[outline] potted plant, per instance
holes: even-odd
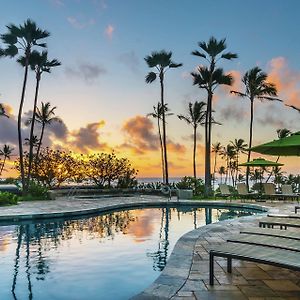
[[[180,199],[192,199],[193,195],[194,178],[185,176],[176,184],[177,192],[177,198]]]

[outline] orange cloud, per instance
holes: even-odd
[[[131,118],[126,121],[125,122],[121,130],[125,133],[125,143],[119,146],[120,147],[126,149],[130,149],[134,152],[138,154],[142,154],[148,151],[153,151],[158,150],[158,136],[154,132],[154,126],[151,120],[144,116],[137,115],[137,116]]]
[[[276,57],[271,60],[269,64],[270,72],[269,71],[268,81],[274,83],[278,90],[280,96],[286,103],[291,105],[300,106],[300,87],[299,83],[300,79],[300,72],[290,69],[287,62],[286,58],[282,57]]]
[[[105,29],[104,33],[106,36],[107,37],[111,40],[113,36],[113,34],[115,30],[115,28],[111,25],[109,24]]]

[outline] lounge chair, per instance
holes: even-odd
[[[300,219],[298,218],[289,218],[283,217],[279,218],[275,217],[267,217],[259,220],[259,227],[263,227],[263,228],[267,227],[270,228],[274,228],[274,226],[279,226],[281,230],[282,228],[286,229],[289,227],[293,227],[300,228]]]
[[[261,184],[263,185],[263,190],[264,192],[263,197],[269,199],[273,199],[278,197],[278,194],[276,193],[275,186],[273,183],[265,183]]]
[[[266,264],[289,269],[297,271],[300,271],[300,252],[283,249],[274,247],[266,246],[255,245],[245,244],[230,242],[226,242],[225,244],[217,246],[210,250],[209,255],[210,259],[209,264],[210,268],[209,273],[209,284],[214,286],[214,257],[222,257],[227,258],[227,269],[228,273],[232,273],[232,259],[236,259],[253,262]]]
[[[282,230],[278,229],[257,228],[256,228],[251,228],[247,229],[244,229],[240,231],[240,234],[249,234],[261,236],[270,236],[286,238],[290,239],[299,240],[300,242],[300,236],[298,232]]]
[[[294,193],[292,186],[293,185],[284,184],[283,186],[282,184],[281,191],[282,189],[282,194],[284,197],[294,199],[298,201],[299,203],[299,195],[298,193]]]
[[[265,236],[248,233],[244,233],[244,234],[235,235],[227,240],[229,242],[233,242],[243,244],[256,245],[268,247],[273,247],[275,248],[296,251],[300,252],[300,240],[296,240],[292,238],[289,238],[281,236],[269,236],[271,235]],[[282,231],[285,232],[287,231]]]
[[[226,198],[232,196],[232,194],[229,189],[229,186],[226,184],[219,184],[220,193],[215,195],[217,196],[224,197]]]
[[[237,188],[238,196],[239,196],[244,199],[256,199],[258,196],[258,194],[254,194],[254,193],[248,191],[247,185],[244,183],[237,183],[236,188]]]

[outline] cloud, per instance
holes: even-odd
[[[72,147],[74,147],[78,150],[84,152],[82,153],[87,153],[91,150],[102,150],[107,148],[107,144],[105,143],[101,143],[99,140],[99,129],[103,127],[105,123],[102,119],[101,121],[87,124],[85,127],[82,127],[78,130],[71,133],[72,142],[70,143]]]
[[[300,79],[300,71],[291,70],[285,57],[277,57],[272,59],[269,63],[269,67],[270,71],[269,72],[268,81],[274,83],[278,90],[281,99],[283,99],[287,104],[294,105],[300,108],[300,87],[299,83]]]
[[[173,141],[168,141],[167,144],[167,149],[171,152],[179,154],[182,154],[186,152],[186,147],[183,145],[179,143],[171,142]]]
[[[66,67],[65,70],[66,75],[73,78],[79,78],[84,79],[87,83],[91,83],[98,79],[101,76],[107,74],[107,71],[103,66],[89,63],[80,63],[78,66],[74,67]]]
[[[138,68],[140,64],[139,58],[138,57],[134,51],[129,51],[131,52],[127,52],[120,55],[118,59],[121,63],[128,67],[129,67],[130,70],[135,73],[138,71]]]
[[[94,19],[92,18],[86,21],[82,21],[75,17],[71,16],[70,15],[67,19],[68,23],[73,27],[77,29],[83,29],[90,26],[94,25],[96,23]]]
[[[48,127],[49,132],[52,133],[52,134],[55,138],[63,140],[67,139],[68,133],[69,135],[68,129],[64,121],[60,122],[55,122],[51,123]]]
[[[107,38],[111,40],[113,37],[113,36],[115,29],[110,23],[106,28],[105,27],[104,33]]]
[[[57,7],[61,7],[65,5],[64,1],[62,0],[49,0],[49,2],[53,5]]]
[[[133,151],[138,154],[142,154],[148,151],[159,150],[158,143],[158,136],[154,132],[154,127],[152,122],[149,118],[142,116],[138,115],[134,117],[127,120],[122,127],[122,131],[125,133],[126,139],[125,143],[120,146],[121,148],[134,150]]]
[[[248,113],[244,106],[238,105],[235,102],[234,104],[228,105],[222,108],[219,115],[220,117],[220,121],[230,121],[235,120],[236,122],[240,122],[240,120],[248,116]]]
[[[244,90],[244,88],[242,82],[241,83],[242,78],[242,74],[237,70],[230,70],[230,71],[225,73],[228,75],[229,73],[233,78],[233,83],[231,86],[225,85],[221,85],[220,88],[220,92],[223,94],[230,95],[233,97],[237,97],[236,95],[232,94],[230,94],[230,91],[238,91],[243,92]]]

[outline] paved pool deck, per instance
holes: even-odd
[[[210,299],[230,300],[241,299],[259,300],[264,299],[300,299],[300,272],[293,271],[261,264],[251,263],[234,260],[232,274],[226,273],[226,260],[220,258],[215,261],[215,284],[212,288],[208,283],[209,271],[208,251],[214,246],[225,242],[228,237],[239,232],[242,228],[257,227],[261,215],[254,215],[233,220],[229,220],[207,225],[191,231],[181,237],[176,244],[165,268],[153,284],[138,295],[133,299],[187,299]],[[295,203],[269,202],[258,203],[252,202],[246,203],[238,201],[195,201],[183,200],[179,202],[174,197],[171,201],[167,202],[166,198],[155,196],[134,196],[132,197],[105,197],[95,200],[67,198],[61,198],[56,200],[24,202],[16,206],[0,207],[0,224],[15,223],[21,221],[59,217],[75,217],[75,216],[120,209],[157,206],[163,203],[170,205],[196,205],[203,206],[212,205],[221,207],[225,205],[236,207],[240,206],[249,208],[262,207],[270,212],[284,214],[293,212]]]

